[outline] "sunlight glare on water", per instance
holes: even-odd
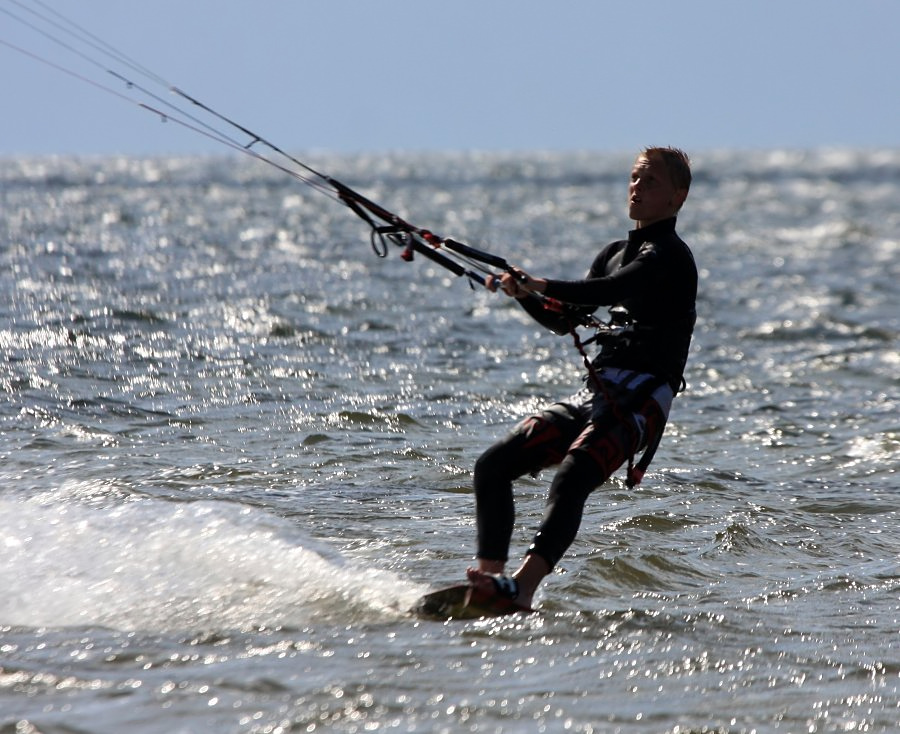
[[[482,449],[528,412],[578,389],[583,368],[571,341],[542,331],[508,299],[473,289],[425,258],[373,257],[363,224],[336,203],[257,163],[227,158],[9,159],[1,169],[3,267],[0,478],[0,651],[0,731],[360,731],[783,732],[892,731],[900,725],[897,457],[899,453],[897,370],[900,155],[890,150],[697,154],[694,186],[678,224],[702,271],[698,324],[684,393],[676,400],[666,437],[643,484],[632,490],[617,476],[590,499],[578,539],[538,595],[536,615],[445,624],[416,619],[406,611],[425,589],[460,581],[474,550],[471,468]],[[426,227],[502,255],[539,275],[578,278],[601,245],[623,235],[628,154],[472,154],[321,157],[311,161]],[[518,482],[514,554],[523,552],[541,515],[550,472]]]

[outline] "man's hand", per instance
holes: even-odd
[[[486,280],[486,287],[493,292],[501,290],[509,297],[522,298],[531,293],[542,293],[546,287],[546,280],[534,278],[519,268],[512,268],[510,272],[506,272],[499,275],[494,275]]]

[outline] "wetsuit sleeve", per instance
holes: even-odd
[[[593,266],[587,279],[574,281],[548,280],[545,295],[570,304],[576,304],[589,306],[612,305],[628,298],[638,296],[657,287],[662,277],[659,254],[655,245],[646,242],[641,248],[636,258],[625,266],[616,270],[611,275],[596,275],[598,268]]]
[[[545,305],[545,301],[536,296],[529,296],[517,300],[526,312],[540,324],[549,330],[559,335],[570,333],[573,324],[577,324],[581,317],[589,315],[596,309],[597,304],[590,305],[573,308],[571,304],[580,303],[573,300],[567,300],[547,293],[546,295],[560,301],[565,301],[569,306],[566,313],[548,309]],[[585,281],[547,281],[557,283],[580,283],[589,282],[605,271],[607,260],[615,250],[615,242],[605,248],[598,254],[587,273]]]
[[[518,300],[518,302],[526,312],[540,324],[549,330],[560,335],[568,333],[571,327],[570,320],[560,313],[547,309],[542,300],[534,296],[527,296]]]

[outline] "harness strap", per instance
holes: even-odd
[[[616,400],[606,388],[588,355],[574,325],[570,325],[570,331],[575,345],[582,357],[589,374],[589,380],[602,394],[607,403],[611,405],[616,420],[627,425],[636,445],[639,438],[634,420],[624,414],[624,410],[630,406],[645,401],[661,386],[667,383],[666,379],[656,377],[646,380],[623,401]],[[640,483],[650,464],[660,443],[666,421],[663,415],[662,423],[653,435],[648,435],[646,446],[637,465],[634,461],[634,454],[629,455],[626,479],[626,484],[630,489]],[[623,387],[627,387],[629,380]]]
[[[629,464],[626,484],[630,489],[640,483],[650,464],[661,441],[666,421],[664,417],[657,431],[652,436],[648,436],[648,442],[640,459],[636,465]]]

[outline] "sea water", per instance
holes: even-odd
[[[261,163],[244,158],[24,158],[2,160],[0,238],[0,386],[0,732],[558,732],[876,732],[900,728],[900,353],[900,151],[705,152],[695,156],[695,181],[678,226],[702,272],[698,322],[684,393],[677,398],[664,441],[642,485],[628,490],[620,473],[591,497],[578,540],[537,595],[535,615],[445,624],[414,619],[406,611],[420,593],[461,579],[474,551],[472,466],[481,451],[531,410],[577,390],[584,370],[570,338],[545,333],[509,299],[475,288],[425,258],[375,257],[364,224],[343,206]],[[309,161],[422,226],[501,255],[537,275],[575,279],[583,274],[600,246],[624,235],[629,154],[476,154],[312,156]],[[518,482],[513,556],[521,555],[539,521],[552,471]]]

